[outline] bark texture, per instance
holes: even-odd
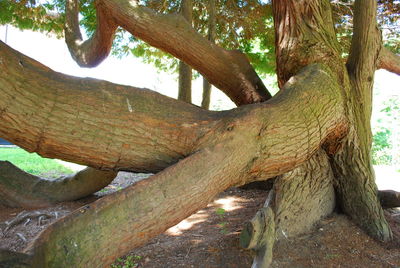
[[[215,195],[228,187],[279,175],[296,168],[313,156],[324,143],[332,143],[347,132],[347,124],[343,102],[335,75],[325,66],[316,64],[305,68],[288,81],[283,91],[266,103],[248,105],[226,112],[211,112],[160,95],[147,90],[121,86],[101,81],[63,76],[12,50],[4,44],[0,44],[0,88],[0,135],[8,140],[42,155],[78,162],[105,169],[122,169],[151,171],[165,169],[158,174],[114,195],[105,197],[59,221],[42,233],[26,253],[35,265],[40,267],[107,266],[118,256],[122,255],[178,222],[205,205]]]
[[[252,267],[257,268],[264,268],[268,267],[272,261],[272,253],[274,242],[279,239],[287,239],[304,233],[310,230],[316,222],[330,214],[335,207],[335,195],[333,185],[333,176],[327,154],[323,150],[319,150],[311,159],[299,167],[290,172],[278,177],[275,181],[273,190],[271,190],[264,206],[249,223],[246,224],[241,234],[240,242],[243,247],[255,250],[256,254]]]
[[[70,201],[85,197],[100,190],[109,184],[116,176],[118,172],[108,171],[102,171],[91,168],[87,168],[72,175],[50,180],[29,174],[21,170],[8,161],[0,161],[0,204],[15,207],[33,208],[40,207],[45,207],[55,203],[66,201]]]
[[[355,0],[354,30],[350,53],[347,66],[351,88],[348,99],[349,117],[352,122],[348,136],[341,151],[333,157],[333,166],[336,182],[336,188],[338,195],[338,201],[343,211],[372,236],[383,241],[389,241],[393,236],[385,218],[377,196],[377,192],[370,152],[372,141],[372,134],[370,124],[372,109],[372,99],[373,79],[381,46],[381,39],[376,24],[376,1],[370,0],[363,1]]]

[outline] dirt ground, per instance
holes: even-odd
[[[150,241],[144,246],[134,250],[124,257],[116,261],[112,266],[116,268],[124,267],[128,268],[137,267],[155,268],[184,267],[251,267],[253,252],[239,248],[239,235],[244,222],[253,217],[258,208],[263,205],[267,192],[259,190],[248,190],[233,188],[220,194],[205,208]],[[278,241],[275,245],[273,267],[400,267],[400,243],[382,244],[373,240],[344,216],[336,213],[328,218],[321,221],[311,233],[296,238]],[[50,208],[23,212],[21,209],[0,208],[0,247],[17,251],[22,251],[37,234],[52,222],[85,204],[89,203],[102,196],[116,191],[147,176],[143,174],[133,175],[121,172],[116,180],[104,190],[91,197],[79,201],[60,204]],[[396,236],[400,238],[400,209],[386,210],[386,215]]]

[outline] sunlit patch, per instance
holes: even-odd
[[[230,197],[221,198],[215,201],[214,200],[214,204],[218,205],[226,211],[231,211],[242,208],[243,207],[237,204],[242,201],[244,201],[240,198],[234,197],[230,196]]]
[[[184,232],[183,231],[191,229],[195,224],[201,223],[205,221],[208,216],[207,214],[195,214],[182,221],[178,224],[170,228],[166,231],[168,235],[176,236],[180,235]]]

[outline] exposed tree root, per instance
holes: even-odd
[[[4,226],[5,227],[2,231],[3,235],[4,235],[12,228],[22,223],[23,221],[25,226],[27,224],[31,221],[36,218],[37,218],[38,222],[39,227],[40,226],[45,223],[44,222],[46,219],[54,217],[57,219],[58,217],[58,212],[50,213],[45,212],[41,211],[23,211],[20,213],[14,218],[10,221],[7,221],[3,223],[0,223],[0,226]],[[21,239],[23,239],[24,240],[25,239],[21,237]]]
[[[394,190],[381,190],[383,191],[378,191],[378,197],[383,208],[391,208],[400,207],[400,192],[392,191]]]
[[[256,215],[250,222],[246,224],[241,234],[241,244],[244,248],[256,250],[256,256],[253,263],[253,268],[268,268],[272,260],[272,251],[275,239],[293,237],[306,232],[310,230],[316,222],[330,214],[333,210],[335,206],[335,198],[333,186],[333,176],[326,153],[321,149],[307,162],[296,169],[277,178],[274,184],[273,189],[269,194],[264,207]]]
[[[118,173],[113,171],[102,171],[91,168],[87,168],[72,175],[58,178],[54,180],[46,179],[26,173],[8,161],[0,161],[0,204],[12,207],[23,207],[27,208],[38,207],[44,207],[59,202],[76,200],[87,196],[105,187],[115,178]]]

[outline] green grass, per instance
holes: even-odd
[[[72,170],[64,166],[52,159],[43,158],[35,153],[29,153],[22,149],[18,148],[0,148],[0,160],[6,160],[12,163],[17,166],[21,169],[31,174],[35,175],[39,175],[47,177],[51,177],[55,178],[65,174],[71,174],[74,172]]]

